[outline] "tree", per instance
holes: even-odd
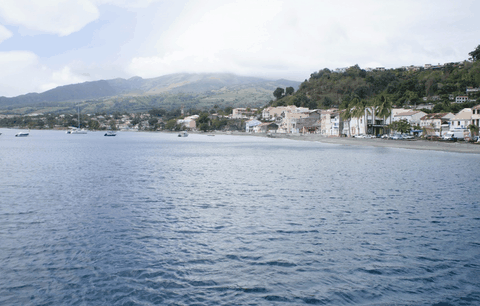
[[[292,95],[294,93],[295,89],[292,87],[287,87],[285,91],[285,94],[288,95]]]
[[[357,118],[357,129],[356,134],[358,135],[359,133],[360,127],[359,123],[360,124],[359,119],[363,117],[364,117],[366,108],[365,104],[360,100],[357,98],[353,99],[356,101],[353,111],[353,117]]]
[[[100,128],[100,123],[96,120],[89,120],[88,122],[88,126],[90,130],[99,130]]]
[[[158,118],[154,117],[152,119],[151,117],[148,121],[149,125],[150,126],[152,130],[157,128]]]
[[[348,124],[347,135],[350,136],[350,121],[353,116],[351,109],[351,107],[348,102],[344,102],[343,107],[341,107],[341,111],[340,118],[344,120],[344,121],[348,121]],[[341,130],[340,133],[342,132]]]
[[[160,117],[165,115],[166,113],[167,112],[163,109],[158,109],[154,108],[150,110],[147,112],[151,115],[149,116],[156,117]]]
[[[473,124],[470,124],[467,128],[469,129],[472,136],[477,136],[479,132],[479,127]]]
[[[324,97],[323,104],[324,106],[328,108],[332,106],[334,103],[334,101],[330,98],[328,97]]]
[[[389,125],[388,127],[392,130],[397,131],[402,133],[406,133],[410,131],[411,130],[411,126],[406,119],[402,119],[404,120],[395,121],[390,124]]]
[[[274,96],[277,100],[283,97],[285,90],[282,88],[278,87],[273,93]]]
[[[378,114],[379,104],[380,103],[376,100],[378,99],[374,99],[367,102],[366,110],[367,108],[367,113],[370,113],[372,117],[372,130],[367,131],[367,133],[371,133],[370,132],[374,135],[375,135],[375,127],[374,127],[376,119],[376,115]]]
[[[168,130],[173,130],[177,131],[180,130],[180,125],[177,124],[177,120],[175,119],[171,119],[165,124],[165,128]]]
[[[480,45],[478,45],[475,50],[469,53],[469,54],[474,62],[475,61],[476,61],[480,59]]]
[[[112,118],[109,122],[109,123],[111,130],[117,130],[116,121],[113,119]]]
[[[384,126],[386,122],[386,118],[390,116],[391,115],[392,105],[388,99],[383,95],[380,98],[379,103],[379,107],[377,113],[378,116],[383,117],[383,118]],[[384,133],[385,133],[385,131],[381,131]]]

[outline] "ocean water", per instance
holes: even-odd
[[[186,138],[178,138],[176,134],[119,132],[116,137],[104,137],[102,132],[92,132],[86,135],[68,135],[60,131],[31,131],[30,137],[16,138],[14,130],[1,129],[0,144],[0,305],[385,305],[480,305],[480,155],[398,149],[348,146],[245,136],[218,135],[214,137],[192,134]]]

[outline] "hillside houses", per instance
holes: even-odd
[[[353,136],[357,135],[366,134],[375,135],[389,132],[388,125],[393,122],[400,121],[405,121],[413,127],[420,127],[423,132],[428,135],[433,135],[442,136],[450,130],[460,128],[466,129],[471,124],[480,126],[480,105],[470,108],[464,109],[457,114],[449,113],[436,113],[428,114],[422,111],[409,109],[397,108],[392,109],[390,115],[386,117],[372,116],[372,110],[367,108],[359,118],[352,117],[347,120],[343,120],[341,114],[343,113],[337,109],[317,110],[310,110],[303,108],[299,108],[293,106],[269,107],[263,110],[262,115],[264,123],[256,119],[246,122],[246,131],[250,133],[267,133],[302,134],[318,134],[327,137]]]

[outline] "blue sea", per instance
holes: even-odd
[[[166,133],[120,132],[114,137],[104,137],[104,132],[90,132],[85,135],[68,135],[61,131],[30,131],[30,137],[14,137],[16,130],[0,129],[0,305],[405,305],[480,305],[480,155],[387,148],[349,146],[247,136],[191,134],[185,138]]]

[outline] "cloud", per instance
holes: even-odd
[[[302,81],[315,71],[325,68],[333,69],[358,64],[361,68],[383,66],[388,68],[429,63],[442,63],[466,59],[478,43],[480,31],[476,23],[475,13],[480,7],[479,1],[415,0],[391,1],[365,0],[361,2],[350,0],[326,1],[300,0],[45,0],[0,0],[0,20],[6,27],[0,26],[0,41],[4,50],[29,50],[30,52],[11,51],[28,59],[23,63],[16,61],[21,69],[13,71],[11,80],[3,70],[0,95],[20,93],[18,88],[24,87],[26,91],[38,91],[74,82],[132,76],[153,77],[180,72],[227,72],[275,79],[284,78]]]
[[[54,71],[50,74],[50,78],[48,83],[42,84],[40,86],[40,92],[42,92],[64,85],[80,83],[87,81],[89,79],[89,75],[73,73],[71,68],[69,66],[65,66],[59,70]]]
[[[289,1],[275,0],[253,1],[228,1],[212,0],[208,1],[189,1],[182,12],[165,32],[161,32],[149,39],[156,42],[150,53],[133,56],[126,70],[132,74],[150,77],[181,71],[190,72],[206,71],[215,72],[229,71],[241,74],[252,74],[258,76],[293,78],[302,81],[313,72],[323,68],[333,69],[358,64],[364,68],[372,65],[392,68],[406,65],[459,60],[467,58],[465,47],[472,43],[476,28],[467,24],[472,18],[466,18],[461,4],[443,1],[433,9],[431,1],[382,1],[366,0],[361,2],[348,0],[330,1]],[[469,30],[463,31],[465,39],[458,44],[460,28]],[[479,6],[471,1],[466,1],[467,6]],[[430,10],[434,13],[425,15]]]
[[[66,65],[54,70],[42,65],[38,56],[31,52],[25,51],[12,51],[8,52],[0,52],[0,79],[0,96],[16,96],[21,94],[25,94],[25,87],[29,88],[27,92],[42,92],[59,86],[84,82],[90,80],[90,77],[74,71],[71,66],[76,66],[74,62],[70,65]]]
[[[0,26],[0,43],[5,40],[9,38],[13,35],[8,29],[1,25]]]
[[[0,71],[3,71],[0,74],[0,93],[5,93],[9,95],[18,94],[24,94],[25,81],[30,83],[33,80],[26,79],[24,75],[29,75],[33,68],[38,67],[38,58],[34,53],[26,51],[13,51],[9,52],[0,52]]]
[[[9,24],[22,26],[30,30],[57,34],[61,36],[65,36],[78,31],[86,25],[99,18],[99,11],[96,5],[88,0],[44,0],[40,1],[30,0],[2,0],[0,3],[0,16],[4,18],[5,22]]]

